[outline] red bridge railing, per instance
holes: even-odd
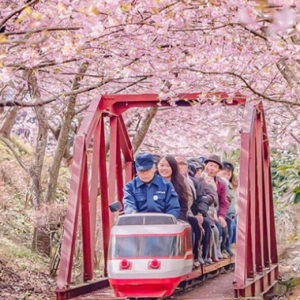
[[[235,296],[240,297],[258,296],[265,293],[275,284],[278,277],[278,261],[272,190],[272,184],[270,168],[270,161],[268,141],[265,118],[262,104],[260,103],[254,106],[247,104],[245,110],[245,120],[241,135],[240,180],[238,203],[238,219],[236,252],[236,261],[234,281]]]

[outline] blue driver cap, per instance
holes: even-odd
[[[141,153],[136,156],[135,162],[135,166],[137,171],[142,171],[151,169],[155,163],[154,157],[150,154],[146,153]]]

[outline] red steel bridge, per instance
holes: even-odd
[[[122,199],[124,182],[131,180],[133,176],[133,150],[122,115],[129,108],[140,107],[169,106],[173,104],[166,100],[160,101],[157,94],[138,94],[136,95],[110,95],[100,96],[92,101],[80,128],[75,140],[74,154],[66,218],[64,224],[64,233],[61,252],[61,258],[57,282],[56,294],[57,300],[70,299],[96,290],[100,290],[108,286],[108,278],[94,279],[94,265],[95,239],[97,222],[101,222],[104,258],[104,273],[106,277],[106,263],[109,242],[110,230],[113,225],[115,216],[109,211],[109,204],[117,200]],[[191,106],[197,103],[201,105],[208,101],[208,96],[218,99],[223,105],[231,106],[233,110],[238,106],[243,106],[245,115],[241,135],[241,146],[238,207],[237,241],[236,246],[235,269],[233,277],[232,296],[239,297],[249,297],[260,296],[271,290],[278,279],[278,259],[276,241],[268,140],[265,117],[262,103],[250,104],[240,94],[230,97],[225,93],[213,93],[205,96],[200,93],[178,95],[177,106]],[[83,284],[75,286],[71,284],[76,238],[78,234],[82,235],[83,259]],[[109,139],[110,147],[106,149],[106,139]],[[105,128],[109,120],[109,135]],[[80,221],[82,226],[77,226]],[[101,215],[97,217],[98,211]]]

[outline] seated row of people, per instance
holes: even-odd
[[[212,193],[214,199],[214,203],[209,208],[207,216],[211,223],[211,229],[210,250],[208,254],[205,258],[206,262],[210,263],[213,261],[217,261],[222,258],[226,258],[232,255],[231,246],[233,242],[233,238],[235,227],[235,220],[233,220],[235,215],[235,199],[230,190],[231,184],[230,186],[228,179],[233,179],[233,172],[234,168],[232,164],[228,162],[221,162],[220,157],[216,155],[212,155],[204,160],[205,166],[200,170],[201,174],[194,172],[195,176],[201,176],[210,188],[206,193]],[[234,186],[236,187],[236,182],[234,182]],[[229,215],[229,211],[231,211],[230,218]],[[225,177],[229,176],[227,180]]]
[[[164,155],[155,159],[153,155],[144,152],[136,157],[135,164],[137,175],[134,179],[125,185],[123,202],[125,214],[137,212],[157,212],[168,213],[179,219],[189,222],[193,232],[193,248],[195,267],[205,263],[211,263],[218,260],[223,257],[227,257],[231,254],[230,247],[233,240],[231,219],[227,216],[230,207],[227,194],[229,187],[229,183],[217,176],[218,172],[224,167],[218,156],[212,155],[205,160],[205,168],[199,160],[195,159],[188,161],[187,158],[181,155]]]

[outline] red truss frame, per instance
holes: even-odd
[[[93,280],[94,274],[93,260],[95,248],[95,234],[98,206],[101,210],[102,233],[105,271],[106,275],[106,267],[110,230],[114,223],[113,214],[109,212],[108,205],[116,200],[122,199],[124,182],[131,180],[133,175],[133,152],[131,144],[122,115],[128,108],[139,107],[170,106],[170,101],[160,101],[157,94],[142,94],[138,95],[106,95],[94,99],[91,103],[77,135],[75,139],[74,154],[67,211],[64,226],[64,232],[56,290],[57,300],[69,299],[108,286],[107,278],[100,280]],[[245,105],[245,121],[241,136],[240,182],[238,208],[237,247],[234,287],[235,295],[244,297],[261,295],[270,289],[276,282],[278,278],[278,263],[275,230],[270,166],[267,134],[262,104],[253,105],[246,103],[246,99],[239,94],[231,98],[225,93],[214,93],[210,94],[193,93],[178,95],[177,106],[190,106],[207,102],[209,95],[226,105]],[[71,286],[71,279],[78,221],[81,214],[83,257],[83,285]],[[106,159],[106,155],[104,119],[108,117],[110,122],[110,135],[109,163]],[[87,149],[92,147],[92,153],[89,164]],[[100,191],[101,201],[97,198]]]

